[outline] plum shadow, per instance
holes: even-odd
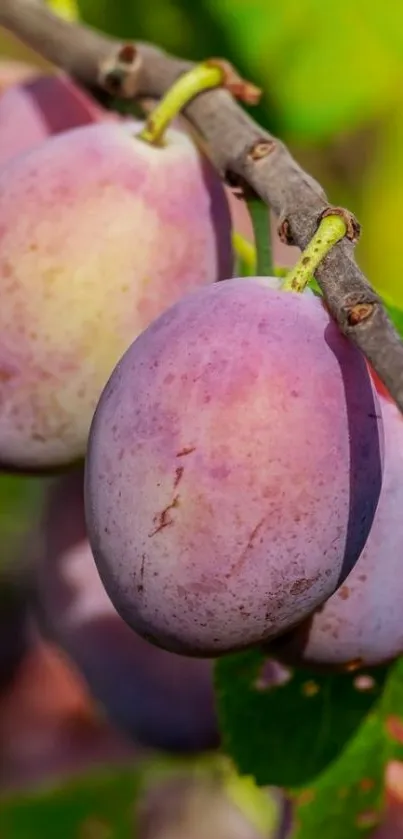
[[[215,251],[217,255],[218,275],[218,281],[232,278],[234,267],[234,262],[231,235],[232,223],[229,205],[219,176],[208,159],[206,159],[200,152],[200,163],[202,176],[207,190],[210,197],[210,215],[213,227],[215,240]]]
[[[337,587],[346,579],[363,549],[368,538],[378,503],[382,484],[383,470],[383,452],[380,445],[379,431],[380,409],[376,403],[366,361],[358,350],[352,359],[348,339],[340,335],[338,328],[333,322],[325,328],[324,338],[339,364],[344,386],[347,414],[350,456],[350,473],[349,512],[344,556]],[[357,413],[361,422],[357,423]]]

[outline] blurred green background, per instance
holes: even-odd
[[[146,4],[126,0],[77,0],[78,13],[84,21],[123,39],[149,40],[176,54],[193,59],[221,55],[233,62],[241,73],[264,90],[260,106],[252,110],[259,122],[286,141],[297,160],[322,183],[332,203],[345,205],[355,212],[364,229],[357,250],[358,261],[374,287],[398,310],[403,310],[403,279],[400,272],[403,259],[403,236],[399,228],[403,218],[403,5],[394,0],[371,4],[368,0],[351,0],[347,3],[327,4],[320,0],[170,0],[147,0]],[[21,540],[36,515],[43,486],[37,479],[0,478],[0,544],[3,564],[20,550]],[[13,804],[0,815],[1,836],[56,835],[53,829],[34,827],[30,805],[21,809],[21,802],[16,809]],[[0,30],[0,56],[32,61],[44,66],[31,52]],[[68,811],[74,824],[74,806],[81,807],[87,793],[85,788],[78,796],[70,788],[60,796],[60,814]],[[100,829],[74,834],[75,827],[56,834],[86,838],[131,835],[131,829],[120,826],[114,834]],[[74,13],[73,0],[55,0],[51,4],[67,17]],[[126,799],[130,803],[134,781],[124,775],[118,788],[131,787]],[[97,796],[108,798],[108,779],[100,781]],[[53,800],[54,820],[59,819],[58,797]]]

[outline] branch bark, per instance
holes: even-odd
[[[214,163],[223,176],[247,184],[268,204],[280,219],[282,232],[289,243],[304,248],[312,236],[323,213],[331,207],[321,186],[298,165],[282,142],[265,131],[244,112],[226,90],[213,90],[201,94],[186,107],[185,115],[205,140]],[[72,75],[89,88],[113,90],[123,96],[160,98],[180,75],[191,67],[192,63],[170,56],[150,44],[139,43],[132,49],[81,24],[67,22],[57,17],[38,0],[0,0],[0,24],[46,58]],[[323,261],[315,274],[329,309],[343,331],[364,353],[403,412],[403,345],[379,298],[361,272],[354,259],[354,244],[345,237]]]

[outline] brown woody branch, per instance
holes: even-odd
[[[223,176],[247,184],[267,202],[280,219],[280,228],[283,238],[303,249],[316,230],[319,218],[331,207],[320,185],[297,164],[283,143],[266,132],[243,111],[226,90],[214,90],[198,95],[186,109],[186,116],[206,141],[213,161]],[[124,45],[81,24],[69,23],[57,17],[38,0],[0,0],[0,23],[43,56],[65,70],[92,89],[100,88],[124,97],[161,97],[179,75],[191,67],[191,63],[175,58],[148,44]],[[342,330],[363,351],[403,412],[403,345],[380,300],[354,261],[354,245],[347,237],[335,246],[317,270],[316,275],[330,310]]]

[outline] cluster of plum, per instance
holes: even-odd
[[[135,737],[168,749],[191,750],[213,746],[217,741],[211,666],[214,657],[262,643],[280,661],[336,667],[368,666],[393,658],[403,651],[402,590],[403,521],[400,513],[403,481],[403,418],[359,351],[342,335],[318,295],[287,291],[272,277],[234,278],[231,217],[225,190],[214,169],[184,128],[168,128],[161,143],[146,141],[141,122],[105,111],[64,75],[22,77],[8,80],[0,95],[0,461],[2,470],[42,474],[66,470],[51,486],[40,531],[35,588],[40,626],[69,654],[110,716]]]

